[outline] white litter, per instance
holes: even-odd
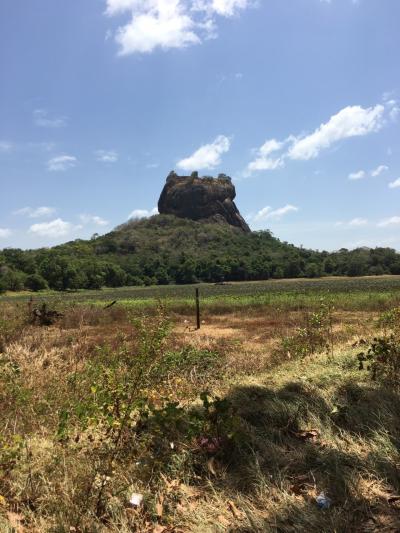
[[[143,500],[143,495],[139,493],[133,493],[131,496],[130,500],[130,504],[134,507],[138,507],[142,504]]]

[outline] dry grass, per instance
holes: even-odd
[[[0,359],[0,531],[70,533],[145,532],[314,532],[399,531],[400,403],[398,393],[371,382],[367,374],[358,371],[353,342],[377,331],[377,314],[338,310],[334,311],[331,333],[335,356],[322,352],[302,359],[275,358],[283,337],[294,334],[307,318],[307,310],[286,312],[259,307],[244,316],[236,311],[215,316],[205,313],[201,329],[195,332],[186,314],[173,316],[173,331],[159,349],[159,358],[135,392],[139,403],[129,410],[129,421],[119,433],[120,424],[124,425],[125,390],[130,390],[144,345],[140,338],[140,325],[132,326],[128,312],[120,305],[107,310],[96,307],[74,306],[63,309],[63,317],[54,325],[43,328],[29,325],[23,310],[8,306],[1,311],[12,325],[3,328],[3,350]],[[333,503],[329,509],[319,510],[315,498],[323,490]],[[131,492],[144,494],[144,503],[136,509],[128,504]],[[141,321],[148,331],[158,332],[154,316]],[[208,388],[211,407],[206,409],[199,397]],[[224,402],[211,403],[217,394]]]

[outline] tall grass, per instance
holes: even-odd
[[[260,295],[211,296],[203,298],[203,309],[209,317],[221,313],[220,328],[231,327],[235,336],[230,343],[212,338],[212,328],[193,332],[183,326],[180,316],[171,322],[168,313],[192,313],[191,298],[167,300],[164,309],[156,308],[153,299],[121,302],[107,310],[97,301],[92,304],[56,302],[63,314],[54,325],[39,327],[26,321],[26,303],[0,305],[0,317],[13,317],[13,327],[4,327],[0,366],[0,531],[76,532],[99,533],[113,532],[168,533],[183,531],[203,533],[221,531],[232,532],[367,531],[370,526],[399,531],[398,517],[400,425],[399,390],[381,381],[373,381],[368,371],[358,370],[357,349],[351,346],[355,337],[378,334],[397,313],[386,313],[383,321],[365,321],[366,317],[384,308],[388,310],[397,296],[386,292],[289,292]],[[265,329],[277,345],[286,331],[295,333],[304,322],[312,331],[300,339],[312,342],[312,349],[293,350],[272,361],[272,345],[266,343]],[[245,348],[235,337],[238,320],[242,322],[243,336],[258,339]],[[323,491],[331,503],[328,509],[320,509],[315,498]],[[345,310],[356,316],[356,330],[349,330]],[[139,506],[130,503],[133,492],[144,497]],[[328,339],[329,353],[324,351]]]

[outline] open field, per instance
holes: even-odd
[[[201,298],[206,307],[216,311],[234,308],[267,306],[297,309],[319,303],[320,298],[328,298],[343,308],[377,309],[400,303],[400,276],[359,277],[358,278],[337,277],[314,279],[272,280],[256,282],[244,282],[219,284],[173,285],[150,287],[129,287],[113,289],[68,291],[64,293],[49,291],[42,291],[36,295],[28,292],[8,293],[0,297],[0,302],[27,302],[32,296],[40,301],[55,301],[59,303],[76,303],[99,304],[116,300],[122,305],[133,307],[154,307],[160,299],[171,309],[193,307],[194,303],[193,297],[195,287],[200,288]]]
[[[302,280],[200,286],[202,298],[202,329],[193,328],[193,286],[134,288],[64,294],[40,293],[29,305],[29,295],[4,296],[0,305],[0,531],[76,533],[135,532],[151,533],[278,532],[396,532],[400,530],[400,310],[400,279],[396,277]],[[43,301],[62,314],[45,324],[31,310]],[[374,338],[380,338],[378,359],[375,351],[367,364],[356,356],[370,346]],[[130,503],[133,494],[144,498],[138,506]],[[321,492],[328,498],[323,506],[316,501]],[[105,304],[115,299],[118,303],[105,310]]]

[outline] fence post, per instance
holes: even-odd
[[[30,298],[28,302],[28,309],[29,317],[32,318],[33,306],[33,296],[30,296]]]
[[[197,288],[195,289],[196,293],[196,311],[197,325],[197,329],[199,330],[201,326],[200,321],[200,306],[199,293],[199,289]]]

